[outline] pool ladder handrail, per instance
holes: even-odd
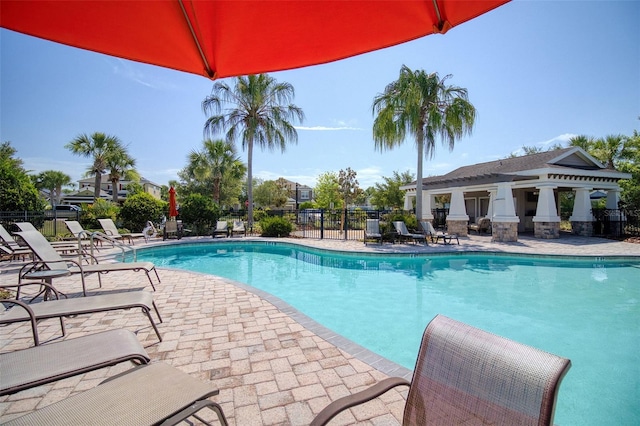
[[[115,248],[119,248],[122,253],[122,261],[125,262],[126,260],[126,251],[131,250],[133,254],[133,262],[137,261],[137,255],[136,248],[127,245],[121,242],[108,235],[98,231],[90,233],[90,237],[91,245],[90,243],[91,256],[94,257],[94,249],[95,245],[94,240],[97,240],[107,242]]]

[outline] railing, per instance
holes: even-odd
[[[68,234],[68,230],[64,224],[64,220],[79,220],[80,211],[67,211],[45,210],[43,211],[4,211],[0,212],[0,223],[9,230],[13,223],[20,222],[31,222],[41,233],[47,237],[55,237]]]
[[[94,248],[96,248],[95,241],[105,242],[112,245],[113,247],[121,250],[122,254],[122,262],[126,262],[126,251],[131,250],[133,254],[133,262],[137,261],[137,253],[135,248],[127,245],[117,240],[110,236],[100,232],[96,231],[91,233],[89,237],[90,239],[90,253],[93,258],[94,254]]]
[[[640,236],[640,211],[631,209],[593,209],[594,222],[593,227],[594,235],[613,237],[618,238],[628,236]]]

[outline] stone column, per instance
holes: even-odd
[[[518,224],[520,220],[515,214],[515,210],[511,184],[508,182],[498,184],[496,196],[494,199],[492,222],[492,241],[497,242],[514,242],[518,240]]]
[[[539,191],[536,214],[533,218],[534,226],[534,235],[536,238],[549,239],[555,239],[559,238],[560,223],[561,219],[557,212],[557,207],[555,199],[554,189],[558,187],[555,185],[542,185],[536,187]]]
[[[450,208],[446,220],[448,233],[460,236],[467,236],[468,232],[468,228],[469,216],[467,215],[464,200],[464,193],[462,189],[457,188],[452,190]]]
[[[593,219],[590,195],[592,188],[573,188],[575,195],[574,205],[572,215],[569,219],[572,226],[572,233],[576,235],[587,236],[593,236]]]

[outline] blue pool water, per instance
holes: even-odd
[[[236,280],[275,295],[323,325],[369,349],[408,368],[413,369],[422,333],[427,323],[439,313],[486,330],[571,359],[572,367],[561,385],[555,420],[558,425],[640,425],[640,262],[615,262],[594,258],[584,260],[492,255],[410,256],[371,255],[334,253],[285,244],[246,243],[179,245],[139,250],[137,259],[151,261],[160,267],[169,267],[212,274]]]

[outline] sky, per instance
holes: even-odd
[[[546,148],[555,144],[565,144],[574,134],[601,137],[611,134],[631,135],[640,124],[640,1],[532,1],[516,0],[448,31],[445,35],[432,35],[410,42],[331,63],[269,74],[278,81],[291,83],[295,89],[294,103],[303,109],[306,121],[297,125],[298,144],[288,146],[285,152],[254,149],[253,176],[267,181],[281,177],[314,187],[320,174],[350,168],[356,171],[361,188],[371,187],[398,172],[416,172],[417,162],[414,139],[408,138],[402,146],[390,151],[376,151],[372,136],[372,101],[387,85],[397,79],[402,66],[451,76],[447,83],[465,88],[478,113],[472,134],[457,141],[452,152],[438,143],[433,157],[424,160],[424,176],[442,175],[462,166],[504,158],[513,153],[522,153],[522,146]],[[121,138],[136,161],[139,173],[156,184],[167,185],[187,163],[188,153],[202,148],[205,117],[200,105],[210,92],[214,82],[203,77],[99,54],[0,29],[0,142],[10,141],[26,169],[35,173],[47,170],[65,171],[75,182],[83,177],[91,159],[75,156],[64,146],[78,135],[101,132]],[[238,154],[246,163],[247,155],[238,144]]]

